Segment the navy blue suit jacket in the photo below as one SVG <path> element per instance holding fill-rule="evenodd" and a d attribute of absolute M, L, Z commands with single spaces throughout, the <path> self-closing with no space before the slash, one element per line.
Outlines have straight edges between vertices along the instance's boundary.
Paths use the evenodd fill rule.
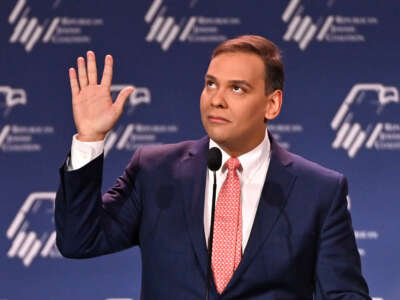
<path fill-rule="evenodd" d="M 204 299 L 207 273 L 207 251 L 203 223 L 206 164 L 209 140 L 207 136 L 200 140 L 138 149 L 123 173 L 112 188 L 102 196 L 101 191 L 103 156 L 99 157 L 85 166 L 75 171 L 65 171 L 65 166 L 60 170 L 61 182 L 57 195 L 55 215 L 57 234 L 57 246 L 64 256 L 72 258 L 92 257 L 114 252 L 138 245 L 142 255 L 142 280 L 141 299 L 149 300 L 168 299 Z M 346 200 L 347 190 L 346 179 L 340 174 L 308 161 L 283 149 L 271 138 L 271 160 L 250 237 L 241 261 L 226 289 L 221 295 L 217 294 L 214 283 L 211 287 L 211 299 L 283 299 L 369 299 L 367 285 L 361 274 L 360 258 L 358 253 Z"/>

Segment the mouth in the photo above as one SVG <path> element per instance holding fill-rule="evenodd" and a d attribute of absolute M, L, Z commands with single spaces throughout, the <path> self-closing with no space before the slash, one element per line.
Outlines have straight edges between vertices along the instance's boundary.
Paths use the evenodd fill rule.
<path fill-rule="evenodd" d="M 210 122 L 212 123 L 221 124 L 225 124 L 230 123 L 230 121 L 222 117 L 215 116 L 211 115 L 210 115 L 207 117 Z"/>

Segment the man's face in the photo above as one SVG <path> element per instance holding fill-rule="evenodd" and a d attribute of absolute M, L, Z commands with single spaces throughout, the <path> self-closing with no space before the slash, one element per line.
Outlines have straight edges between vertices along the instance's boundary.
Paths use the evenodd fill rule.
<path fill-rule="evenodd" d="M 265 135 L 266 125 L 263 120 L 266 114 L 268 97 L 265 93 L 264 73 L 265 74 L 263 61 L 256 54 L 238 52 L 220 54 L 211 60 L 205 78 L 205 85 L 201 95 L 200 107 L 202 123 L 209 136 L 213 140 L 231 155 L 237 156 L 249 151 L 258 145 L 263 139 Z"/>

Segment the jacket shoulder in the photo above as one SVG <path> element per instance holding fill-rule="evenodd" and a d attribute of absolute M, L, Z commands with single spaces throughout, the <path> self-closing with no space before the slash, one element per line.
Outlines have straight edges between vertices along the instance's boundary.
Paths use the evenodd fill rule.
<path fill-rule="evenodd" d="M 331 210 L 340 208 L 339 210 L 345 213 L 347 206 L 348 185 L 347 180 L 344 175 L 334 170 L 325 167 L 317 163 L 295 154 L 291 153 L 292 163 L 289 167 L 291 172 L 296 175 L 296 190 L 300 194 L 304 204 L 308 207 L 315 207 L 317 213 L 320 226 L 324 223 Z"/>
<path fill-rule="evenodd" d="M 309 160 L 299 155 L 289 152 L 288 153 L 291 158 L 292 162 L 290 169 L 293 174 L 301 178 L 309 179 L 310 180 L 325 183 L 332 183 L 336 184 L 344 178 L 343 174 L 334 170 L 321 165 L 315 162 Z"/>

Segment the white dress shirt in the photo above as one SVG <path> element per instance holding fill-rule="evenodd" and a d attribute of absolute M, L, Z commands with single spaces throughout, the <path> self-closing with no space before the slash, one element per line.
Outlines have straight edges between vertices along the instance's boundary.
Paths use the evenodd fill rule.
<path fill-rule="evenodd" d="M 104 140 L 92 142 L 86 142 L 80 141 L 76 138 L 77 134 L 75 134 L 72 140 L 71 153 L 70 160 L 67 160 L 67 167 L 68 171 L 76 170 L 82 167 L 102 154 L 104 150 Z"/>
<path fill-rule="evenodd" d="M 241 187 L 241 195 L 240 199 L 242 208 L 242 253 L 247 244 L 255 217 L 263 186 L 265 181 L 270 159 L 270 143 L 266 132 L 264 140 L 256 147 L 250 151 L 238 157 L 241 165 L 241 169 L 238 173 Z M 212 197 L 213 172 L 208 169 L 206 181 L 204 216 L 204 225 L 207 247 L 209 236 L 211 219 Z M 223 166 L 230 156 L 224 151 L 212 140 L 210 140 L 210 148 L 217 147 L 222 151 L 222 167 L 216 173 L 217 186 L 216 193 L 218 195 L 224 181 L 227 175 L 227 168 Z M 216 197 L 216 201 L 218 201 L 218 196 Z"/>
<path fill-rule="evenodd" d="M 242 223 L 242 251 L 244 251 L 248 241 L 254 220 L 270 161 L 270 143 L 266 132 L 264 140 L 256 147 L 250 151 L 238 157 L 242 168 L 238 173 L 240 181 L 241 187 Z M 104 141 L 88 142 L 77 141 L 75 133 L 72 140 L 71 155 L 70 159 L 67 163 L 67 168 L 69 171 L 79 169 L 102 154 L 104 147 Z M 211 218 L 212 196 L 213 172 L 208 169 L 206 180 L 204 210 L 204 227 L 207 246 L 209 234 Z M 227 170 L 223 167 L 226 161 L 229 159 L 229 155 L 225 152 L 211 139 L 209 148 L 218 147 L 222 153 L 222 167 L 216 172 L 217 182 L 217 196 L 227 175 Z"/>

